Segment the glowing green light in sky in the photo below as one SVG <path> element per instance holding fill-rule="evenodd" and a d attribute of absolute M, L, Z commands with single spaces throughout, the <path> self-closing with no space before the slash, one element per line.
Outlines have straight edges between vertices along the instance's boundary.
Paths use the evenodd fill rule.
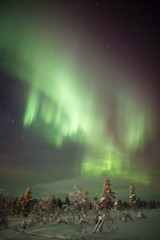
<path fill-rule="evenodd" d="M 11 16 L 10 18 L 10 26 L 12 26 L 12 33 L 13 39 L 11 39 L 5 25 L 1 29 L 0 50 L 6 51 L 10 55 L 7 66 L 4 66 L 4 70 L 20 80 L 28 84 L 29 92 L 23 122 L 25 128 L 33 127 L 49 142 L 57 147 L 61 147 L 65 138 L 69 138 L 73 141 L 80 141 L 85 147 L 85 152 L 81 164 L 81 174 L 100 175 L 106 173 L 114 176 L 118 175 L 125 178 L 134 178 L 146 184 L 149 184 L 149 176 L 137 170 L 136 169 L 132 176 L 131 155 L 141 150 L 151 135 L 151 129 L 152 121 L 150 109 L 139 101 L 137 100 L 136 95 L 130 88 L 121 87 L 121 81 L 117 75 L 112 73 L 109 81 L 105 79 L 105 94 L 101 94 L 98 90 L 99 80 L 101 83 L 101 76 L 96 73 L 96 67 L 92 69 L 93 73 L 89 73 L 88 66 L 80 65 L 72 49 L 63 43 L 59 43 L 56 38 L 56 34 L 52 32 L 50 38 L 42 27 L 36 26 L 32 26 L 28 20 L 25 30 L 20 22 L 13 20 Z M 106 65 L 101 73 L 102 74 L 106 73 Z M 82 53 L 78 52 L 77 55 L 82 57 Z M 117 78 L 117 82 L 112 80 Z M 84 52 L 84 58 L 86 57 Z M 92 60 L 87 56 L 88 59 Z"/>

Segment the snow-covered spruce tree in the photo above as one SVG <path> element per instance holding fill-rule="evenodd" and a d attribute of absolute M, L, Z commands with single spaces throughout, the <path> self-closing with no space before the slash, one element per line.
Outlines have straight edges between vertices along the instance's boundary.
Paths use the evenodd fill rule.
<path fill-rule="evenodd" d="M 24 192 L 22 192 L 19 197 L 16 203 L 17 216 L 18 215 L 23 215 L 23 210 L 25 198 L 24 197 Z"/>
<path fill-rule="evenodd" d="M 25 192 L 24 197 L 24 203 L 22 209 L 22 215 L 26 217 L 27 217 L 30 212 L 31 203 L 32 199 L 31 193 L 31 189 L 32 188 L 28 187 Z"/>
<path fill-rule="evenodd" d="M 111 187 L 110 180 L 107 178 L 105 178 L 103 187 L 102 192 L 101 199 L 99 201 L 100 208 L 101 208 L 108 211 L 109 210 L 113 208 L 114 206 L 114 204 L 113 199 L 115 198 L 114 194 L 115 196 L 115 192 L 111 190 L 111 189 L 110 185 Z"/>
<path fill-rule="evenodd" d="M 137 197 L 135 193 L 135 188 L 133 183 L 131 183 L 130 186 L 129 190 L 130 188 L 130 199 L 129 203 L 131 207 L 135 210 L 136 210 L 137 206 Z"/>
<path fill-rule="evenodd" d="M 83 193 L 84 199 L 88 200 L 88 191 L 85 187 Z"/>
<path fill-rule="evenodd" d="M 23 191 L 20 195 L 16 204 L 17 214 L 22 216 L 27 217 L 30 212 L 30 208 L 32 199 L 31 193 L 31 189 L 30 187 L 26 189 L 25 194 Z"/>

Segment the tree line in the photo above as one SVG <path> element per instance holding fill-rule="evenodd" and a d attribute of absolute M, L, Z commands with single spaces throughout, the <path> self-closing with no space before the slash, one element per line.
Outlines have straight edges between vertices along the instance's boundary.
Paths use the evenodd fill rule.
<path fill-rule="evenodd" d="M 102 193 L 100 197 L 95 196 L 93 199 L 89 199 L 87 189 L 82 190 L 79 185 L 75 185 L 73 192 L 66 195 L 64 201 L 53 193 L 51 198 L 45 197 L 38 199 L 32 197 L 32 192 L 30 187 L 27 188 L 26 191 L 21 193 L 19 197 L 15 196 L 9 196 L 4 189 L 0 189 L 0 226 L 7 225 L 8 220 L 8 216 L 17 216 L 28 217 L 29 213 L 37 217 L 37 221 L 43 221 L 44 218 L 49 220 L 50 219 L 54 220 L 59 218 L 61 211 L 69 211 L 73 219 L 78 213 L 80 217 L 84 217 L 88 210 L 92 210 L 96 213 L 97 209 L 107 212 L 114 208 L 118 210 L 132 209 L 135 211 L 139 209 L 153 209 L 160 208 L 160 201 L 150 200 L 151 201 L 142 200 L 136 195 L 135 191 L 135 187 L 133 183 L 130 184 L 129 191 L 129 201 L 123 201 L 115 198 L 115 192 L 111 188 L 111 184 L 109 179 L 105 177 L 104 183 L 102 189 Z"/>

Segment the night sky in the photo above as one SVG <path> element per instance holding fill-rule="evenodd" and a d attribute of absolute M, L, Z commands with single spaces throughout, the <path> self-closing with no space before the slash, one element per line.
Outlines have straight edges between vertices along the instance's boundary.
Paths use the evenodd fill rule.
<path fill-rule="evenodd" d="M 128 189 L 131 180 L 149 198 L 160 198 L 160 113 L 160 53 L 159 49 L 160 35 L 159 28 L 160 20 L 158 3 L 147 1 L 122 1 L 54 0 L 36 0 L 16 1 L 1 1 L 0 6 L 0 188 L 4 188 L 11 194 L 18 195 L 30 185 L 32 189 L 34 196 L 38 197 L 54 193 L 62 195 L 72 190 L 73 185 L 77 183 L 88 188 L 91 195 L 100 194 L 105 176 L 110 178 L 113 188 L 122 192 Z"/>

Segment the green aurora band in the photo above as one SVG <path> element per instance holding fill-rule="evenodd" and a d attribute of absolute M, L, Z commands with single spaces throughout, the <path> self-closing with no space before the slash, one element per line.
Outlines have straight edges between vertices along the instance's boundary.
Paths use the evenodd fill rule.
<path fill-rule="evenodd" d="M 143 184 L 150 184 L 150 175 L 137 165 L 133 172 L 131 161 L 135 157 L 137 152 L 141 152 L 152 135 L 153 114 L 149 104 L 145 104 L 129 86 L 123 84 L 122 77 L 112 73 L 106 85 L 104 99 L 101 98 L 98 88 L 98 81 L 100 77 L 93 68 L 91 69 L 79 62 L 69 44 L 63 42 L 59 43 L 56 34 L 52 32 L 49 38 L 45 31 L 45 27 L 32 24 L 27 17 L 23 17 L 23 22 L 19 21 L 20 17 L 14 18 L 12 12 L 8 11 L 7 21 L 1 19 L 0 37 L 0 52 L 7 56 L 8 62 L 3 64 L 3 70 L 15 78 L 25 82 L 28 86 L 29 91 L 23 120 L 23 124 L 26 129 L 30 127 L 44 138 L 50 143 L 60 149 L 63 144 L 65 139 L 69 139 L 84 146 L 84 152 L 81 160 L 80 171 L 82 175 L 88 175 L 99 176 L 103 174 L 107 175 L 116 176 L 137 181 Z M 109 75 L 111 71 L 108 71 L 104 65 L 104 73 Z M 92 54 L 89 55 L 89 61 L 91 61 Z M 6 13 L 0 17 L 3 18 L 7 14 Z M 102 108 L 102 102 L 105 103 Z M 111 79 L 118 79 L 114 81 Z"/>

